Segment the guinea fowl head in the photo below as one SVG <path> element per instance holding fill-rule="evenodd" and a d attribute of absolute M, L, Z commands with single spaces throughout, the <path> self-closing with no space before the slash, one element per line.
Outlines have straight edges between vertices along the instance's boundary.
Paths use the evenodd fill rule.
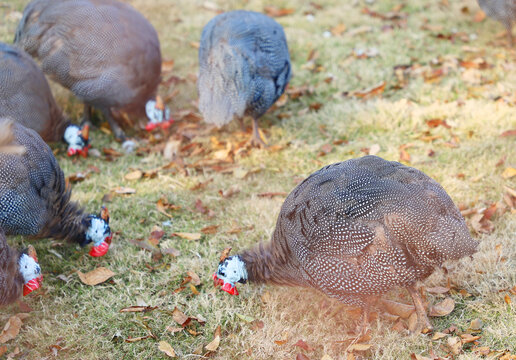
<path fill-rule="evenodd" d="M 19 270 L 23 277 L 24 281 L 23 296 L 27 295 L 40 287 L 43 278 L 41 274 L 41 269 L 38 263 L 37 257 L 35 249 L 31 245 L 27 249 L 22 252 L 18 261 L 19 266 Z"/>
<path fill-rule="evenodd" d="M 98 215 L 90 215 L 87 219 L 89 225 L 85 234 L 87 243 L 93 242 L 93 246 L 89 253 L 93 257 L 99 257 L 104 256 L 107 252 L 109 248 L 112 238 L 111 231 L 109 225 L 109 214 L 107 208 L 103 206 L 101 213 Z"/>
<path fill-rule="evenodd" d="M 164 129 L 168 128 L 173 122 L 173 120 L 170 115 L 170 110 L 164 103 L 159 95 L 154 99 L 147 101 L 145 108 L 147 117 L 148 117 L 149 121 L 145 128 L 147 131 L 151 131 L 156 128 L 160 127 Z"/>
<path fill-rule="evenodd" d="M 242 283 L 247 283 L 248 275 L 244 261 L 237 255 L 233 256 L 230 256 L 221 261 L 219 264 L 217 272 L 213 274 L 213 277 L 215 286 L 221 285 L 221 289 L 227 292 L 232 295 L 238 295 L 235 283 L 239 282 Z"/>
<path fill-rule="evenodd" d="M 79 155 L 86 157 L 88 153 L 89 146 L 89 126 L 84 124 L 82 128 L 76 125 L 70 124 L 66 129 L 63 136 L 64 140 L 68 145 L 68 150 L 67 152 L 68 156 Z"/>

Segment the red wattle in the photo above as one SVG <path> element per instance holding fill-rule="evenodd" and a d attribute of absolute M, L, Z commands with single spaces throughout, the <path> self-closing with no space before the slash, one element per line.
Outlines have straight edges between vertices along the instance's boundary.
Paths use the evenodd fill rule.
<path fill-rule="evenodd" d="M 70 157 L 75 155 L 77 151 L 75 149 L 71 148 L 69 148 L 67 152 L 67 155 Z"/>
<path fill-rule="evenodd" d="M 107 253 L 109 248 L 109 244 L 107 242 L 103 241 L 100 245 L 97 246 L 93 246 L 90 250 L 89 255 L 93 257 L 99 257 L 103 256 Z"/>
<path fill-rule="evenodd" d="M 33 279 L 24 284 L 23 289 L 23 296 L 25 296 L 29 294 L 33 291 L 37 289 L 41 286 L 41 284 L 43 277 L 41 276 L 38 277 Z"/>
<path fill-rule="evenodd" d="M 224 284 L 224 281 L 221 279 L 217 277 L 216 273 L 215 272 L 212 276 L 212 277 L 214 281 L 214 286 L 216 287 Z"/>
<path fill-rule="evenodd" d="M 162 122 L 161 125 L 162 129 L 166 129 L 170 127 L 173 123 L 174 121 L 172 118 L 167 121 Z"/>
<path fill-rule="evenodd" d="M 229 283 L 224 283 L 224 284 L 221 289 L 226 292 L 230 294 L 231 295 L 239 295 L 238 291 L 237 290 L 236 286 L 232 285 Z"/>
<path fill-rule="evenodd" d="M 149 132 L 155 129 L 158 125 L 154 123 L 149 122 L 145 127 L 145 130 Z"/>

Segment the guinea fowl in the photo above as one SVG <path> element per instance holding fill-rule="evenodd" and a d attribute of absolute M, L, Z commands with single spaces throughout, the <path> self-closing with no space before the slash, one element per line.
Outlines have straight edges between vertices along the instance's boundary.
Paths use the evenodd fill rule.
<path fill-rule="evenodd" d="M 40 287 L 42 279 L 41 271 L 34 248 L 30 246 L 25 250 L 21 252 L 14 250 L 8 246 L 3 230 L 0 227 L 0 306 L 8 305 L 18 299 L 22 293 L 25 296 Z"/>
<path fill-rule="evenodd" d="M 103 256 L 108 250 L 111 239 L 111 231 L 109 225 L 109 216 L 105 208 L 100 215 L 88 215 L 74 202 L 70 201 L 71 191 L 67 185 L 63 174 L 51 150 L 36 132 L 10 120 L 0 119 L 0 227 L 9 235 L 29 235 L 41 238 L 49 237 L 73 241 L 83 246 L 93 242 L 93 246 L 90 252 L 91 256 Z"/>
<path fill-rule="evenodd" d="M 46 142 L 53 142 L 64 140 L 68 143 L 68 155 L 80 154 L 86 157 L 88 150 L 88 129 L 71 124 L 69 120 L 65 118 L 54 99 L 47 81 L 42 71 L 28 54 L 17 48 L 0 42 L 0 118 L 7 117 L 21 124 L 36 131 Z"/>
<path fill-rule="evenodd" d="M 291 76 L 291 69 L 289 52 L 283 28 L 277 22 L 265 15 L 249 11 L 238 10 L 221 14 L 212 19 L 203 29 L 199 51 L 200 70 L 198 78 L 199 108 L 206 122 L 215 124 L 219 127 L 228 123 L 236 117 L 243 123 L 244 114 L 253 117 L 253 136 L 251 142 L 255 145 L 265 145 L 259 133 L 257 121 L 274 103 L 283 94 Z"/>
<path fill-rule="evenodd" d="M 516 21 L 516 0 L 477 0 L 478 4 L 487 15 L 502 23 L 506 29 L 509 43 L 511 47 L 513 45 L 512 26 L 513 22 Z"/>
<path fill-rule="evenodd" d="M 271 242 L 222 260 L 214 277 L 215 282 L 229 293 L 236 293 L 235 283 L 245 281 L 312 287 L 347 304 L 364 308 L 360 327 L 363 332 L 367 325 L 369 309 L 378 296 L 397 286 L 406 287 L 412 297 L 418 318 L 417 331 L 431 328 L 422 300 L 415 286 L 416 282 L 427 277 L 446 260 L 456 259 L 473 254 L 478 244 L 470 235 L 463 218 L 451 199 L 438 183 L 420 171 L 396 162 L 390 162 L 375 156 L 366 156 L 327 166 L 312 174 L 292 191 L 282 206 Z"/>
<path fill-rule="evenodd" d="M 128 115 L 139 117 L 146 113 L 153 122 L 162 122 L 167 123 L 172 120 L 165 118 L 165 107 L 159 108 L 160 101 L 154 101 L 161 74 L 161 55 L 159 39 L 155 30 L 145 17 L 129 5 L 115 0 L 33 0 L 26 7 L 16 32 L 15 43 L 33 56 L 40 59 L 43 71 L 59 83 L 73 92 L 84 104 L 84 121 L 89 122 L 92 107 L 99 109 L 108 121 L 116 137 L 124 141 L 125 134 L 122 128 L 131 128 L 135 125 Z"/>

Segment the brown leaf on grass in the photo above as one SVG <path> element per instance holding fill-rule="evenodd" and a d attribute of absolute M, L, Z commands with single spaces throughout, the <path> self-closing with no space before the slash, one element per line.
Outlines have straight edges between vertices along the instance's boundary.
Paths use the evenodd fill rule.
<path fill-rule="evenodd" d="M 450 291 L 450 288 L 448 287 L 436 286 L 437 287 L 426 288 L 426 290 L 428 293 L 437 294 L 444 294 Z"/>
<path fill-rule="evenodd" d="M 411 314 L 415 311 L 415 307 L 413 305 L 409 305 L 389 300 L 382 299 L 382 303 L 386 309 L 391 314 L 399 316 L 405 319 L 409 318 Z"/>
<path fill-rule="evenodd" d="M 166 211 L 168 210 L 179 210 L 181 207 L 177 205 L 172 204 L 167 202 L 165 199 L 162 198 L 157 201 L 156 206 L 158 211 L 163 214 L 170 218 L 174 217 Z"/>
<path fill-rule="evenodd" d="M 324 156 L 328 154 L 333 150 L 333 146 L 330 144 L 325 144 L 321 146 L 320 151 L 317 156 Z"/>
<path fill-rule="evenodd" d="M 234 226 L 229 230 L 225 233 L 230 234 L 237 234 L 243 231 L 247 231 L 255 229 L 254 228 L 253 224 L 252 225 L 242 227 L 238 226 Z"/>
<path fill-rule="evenodd" d="M 507 167 L 502 174 L 502 176 L 504 179 L 508 179 L 513 177 L 516 176 L 516 169 L 511 167 Z"/>
<path fill-rule="evenodd" d="M 190 188 L 190 190 L 194 191 L 206 188 L 207 185 L 213 181 L 213 178 L 211 178 L 203 182 L 200 182 Z"/>
<path fill-rule="evenodd" d="M 449 315 L 454 309 L 455 307 L 455 302 L 452 298 L 448 297 L 441 302 L 432 306 L 429 312 L 429 316 L 437 317 Z"/>
<path fill-rule="evenodd" d="M 4 355 L 7 351 L 7 349 L 8 351 L 7 346 L 3 345 L 1 346 L 0 347 L 0 356 Z"/>
<path fill-rule="evenodd" d="M 73 174 L 72 174 L 67 177 L 66 180 L 71 183 L 76 183 L 81 182 L 88 178 L 90 175 L 90 173 L 88 172 L 78 172 Z"/>
<path fill-rule="evenodd" d="M 0 343 L 4 343 L 9 341 L 13 339 L 18 335 L 22 325 L 22 321 L 18 316 L 14 315 L 15 316 L 11 316 L 5 325 L 3 330 L 0 334 Z"/>
<path fill-rule="evenodd" d="M 214 335 L 214 339 L 208 344 L 205 347 L 206 350 L 212 352 L 216 351 L 220 343 L 221 335 L 221 329 L 220 324 L 216 329 Z"/>
<path fill-rule="evenodd" d="M 292 14 L 295 10 L 296 9 L 290 8 L 279 8 L 275 6 L 264 6 L 264 11 L 268 16 L 273 17 L 281 17 L 286 16 Z"/>
<path fill-rule="evenodd" d="M 406 149 L 412 147 L 412 144 L 404 144 L 400 146 L 400 161 L 406 162 L 409 163 L 411 159 L 411 158 L 410 154 L 406 151 Z"/>
<path fill-rule="evenodd" d="M 383 81 L 378 84 L 366 89 L 353 92 L 351 95 L 355 97 L 366 99 L 374 96 L 378 96 L 382 94 L 383 93 L 385 89 L 386 83 L 387 82 Z"/>
<path fill-rule="evenodd" d="M 507 305 L 511 305 L 512 301 L 511 297 L 507 294 L 504 296 L 504 300 Z"/>
<path fill-rule="evenodd" d="M 512 130 L 507 130 L 502 133 L 499 137 L 503 137 L 516 136 L 516 129 L 510 129 Z"/>
<path fill-rule="evenodd" d="M 478 23 L 483 21 L 486 17 L 486 14 L 482 10 L 478 10 L 475 14 L 473 21 Z"/>
<path fill-rule="evenodd" d="M 187 276 L 183 281 L 181 285 L 183 285 L 189 282 L 193 284 L 194 285 L 200 285 L 201 283 L 201 281 L 199 277 L 195 272 L 191 271 L 187 271 Z"/>
<path fill-rule="evenodd" d="M 437 118 L 433 118 L 433 119 L 426 120 L 426 122 L 427 126 L 431 128 L 435 128 L 439 126 L 442 126 L 449 129 L 450 128 L 451 128 L 446 122 L 445 120 Z"/>
<path fill-rule="evenodd" d="M 135 170 L 135 171 L 130 172 L 125 175 L 124 178 L 125 179 L 129 181 L 132 181 L 141 179 L 143 176 L 143 172 L 139 170 Z"/>
<path fill-rule="evenodd" d="M 462 348 L 462 342 L 461 342 L 459 337 L 457 336 L 453 336 L 455 337 L 450 337 L 447 339 L 447 343 L 448 349 L 453 353 L 451 354 L 457 355 L 461 352 Z"/>
<path fill-rule="evenodd" d="M 335 36 L 340 36 L 345 32 L 347 28 L 345 24 L 341 23 L 338 24 L 330 29 L 330 32 Z"/>
<path fill-rule="evenodd" d="M 432 340 L 434 341 L 439 340 L 449 335 L 441 332 L 435 332 L 431 339 Z"/>
<path fill-rule="evenodd" d="M 286 343 L 288 340 L 288 331 L 283 331 L 282 334 L 282 336 L 280 340 L 274 340 L 274 343 L 278 345 L 282 345 Z"/>
<path fill-rule="evenodd" d="M 142 249 L 152 252 L 154 254 L 158 253 L 161 251 L 156 246 L 151 244 L 148 240 L 133 239 L 129 239 L 128 241 L 133 244 L 137 246 Z"/>
<path fill-rule="evenodd" d="M 474 342 L 480 339 L 480 336 L 474 336 L 470 334 L 462 334 L 460 335 L 462 343 L 463 344 Z"/>
<path fill-rule="evenodd" d="M 143 313 L 149 312 L 158 308 L 158 306 L 150 307 L 152 306 L 132 306 L 124 308 L 118 311 L 121 313 L 130 312 L 145 312 Z"/>
<path fill-rule="evenodd" d="M 473 320 L 472 320 L 469 327 L 469 330 L 471 330 L 475 332 L 481 330 L 483 326 L 483 321 L 477 318 Z"/>
<path fill-rule="evenodd" d="M 221 254 L 220 257 L 219 261 L 222 262 L 228 257 L 230 252 L 232 248 L 230 247 L 228 247 L 224 249 Z"/>
<path fill-rule="evenodd" d="M 172 71 L 172 70 L 174 66 L 174 61 L 173 59 L 171 60 L 166 60 L 162 61 L 161 68 L 161 72 L 163 73 Z"/>
<path fill-rule="evenodd" d="M 173 334 L 177 332 L 179 332 L 183 331 L 183 330 L 182 326 L 180 329 L 179 327 L 167 326 L 167 328 L 165 330 L 172 333 Z"/>
<path fill-rule="evenodd" d="M 263 197 L 272 198 L 278 196 L 282 197 L 286 197 L 288 194 L 285 192 L 263 192 L 265 193 L 260 193 L 256 195 L 259 197 Z"/>
<path fill-rule="evenodd" d="M 296 356 L 296 360 L 310 360 L 308 356 L 302 353 L 298 353 Z"/>
<path fill-rule="evenodd" d="M 132 188 L 126 187 L 117 187 L 111 190 L 117 194 L 123 195 L 127 195 L 136 193 L 136 190 Z"/>
<path fill-rule="evenodd" d="M 226 190 L 219 190 L 218 193 L 224 198 L 229 198 L 239 193 L 240 191 L 240 189 L 235 185 Z"/>
<path fill-rule="evenodd" d="M 300 339 L 293 345 L 300 348 L 308 352 L 311 352 L 315 349 L 313 348 L 307 344 L 304 340 Z"/>
<path fill-rule="evenodd" d="M 188 240 L 194 240 L 192 241 L 198 240 L 200 239 L 202 235 L 199 233 L 178 232 L 177 232 L 173 233 L 172 232 L 171 236 L 175 236 Z"/>
<path fill-rule="evenodd" d="M 195 203 L 195 210 L 202 214 L 208 216 L 209 219 L 215 215 L 213 211 L 203 204 L 202 200 L 198 198 Z"/>
<path fill-rule="evenodd" d="M 130 338 L 125 339 L 125 342 L 130 343 L 136 342 L 148 339 L 153 337 L 152 335 L 149 335 L 145 336 L 133 338 L 129 337 Z"/>
<path fill-rule="evenodd" d="M 150 244 L 154 245 L 152 246 L 157 246 L 164 235 L 165 234 L 163 230 L 159 228 L 156 228 L 158 229 L 152 231 L 148 240 Z"/>
<path fill-rule="evenodd" d="M 217 233 L 217 229 L 219 228 L 219 225 L 209 225 L 211 226 L 207 226 L 201 229 L 201 232 L 204 234 L 213 234 Z"/>
<path fill-rule="evenodd" d="M 168 342 L 164 341 L 160 341 L 158 344 L 158 349 L 171 358 L 175 358 L 176 356 L 175 352 L 173 348 Z"/>
<path fill-rule="evenodd" d="M 174 248 L 170 247 L 165 247 L 167 248 L 160 248 L 161 254 L 165 255 L 169 255 L 173 257 L 177 257 L 181 254 L 180 251 Z"/>
<path fill-rule="evenodd" d="M 360 352 L 369 350 L 373 345 L 371 344 L 363 344 L 357 343 L 350 346 L 349 346 L 347 350 L 350 352 L 354 352 L 355 351 Z"/>
<path fill-rule="evenodd" d="M 116 274 L 108 269 L 104 267 L 99 267 L 89 272 L 85 273 L 78 271 L 77 272 L 80 279 L 84 284 L 93 286 L 104 282 Z"/>
<path fill-rule="evenodd" d="M 200 324 L 202 325 L 206 322 L 196 317 L 188 316 L 186 315 L 176 307 L 175 307 L 173 311 L 172 312 L 172 316 L 174 320 L 175 321 L 184 328 L 184 327 L 188 326 L 191 322 L 192 321 L 196 321 Z"/>

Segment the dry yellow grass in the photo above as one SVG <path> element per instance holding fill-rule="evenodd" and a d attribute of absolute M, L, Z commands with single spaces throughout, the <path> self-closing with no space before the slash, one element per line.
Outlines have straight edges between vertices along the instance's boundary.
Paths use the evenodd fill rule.
<path fill-rule="evenodd" d="M 90 165 L 98 166 L 101 172 L 74 186 L 74 197 L 92 211 L 99 209 L 103 195 L 119 185 L 136 188 L 135 195 L 115 197 L 110 205 L 113 229 L 119 232 L 107 257 L 99 259 L 88 258 L 83 250 L 48 240 L 35 242 L 45 277 L 43 295 L 25 299 L 34 310 L 16 339 L 7 344 L 10 352 L 18 345 L 25 359 L 53 358 L 48 346 L 59 343 L 58 357 L 69 359 L 156 359 L 165 357 L 158 349 L 159 340 L 168 341 L 181 359 L 200 359 L 218 324 L 222 326 L 222 340 L 215 359 L 293 359 L 302 350 L 293 346 L 300 338 L 316 349 L 306 354 L 311 359 L 321 359 L 326 353 L 333 359 L 346 359 L 345 350 L 353 324 L 347 308 L 310 289 L 241 285 L 239 298 L 213 290 L 210 275 L 216 269 L 219 253 L 227 245 L 237 251 L 270 238 L 283 198 L 258 198 L 258 192 L 292 191 L 297 179 L 303 178 L 324 165 L 364 155 L 363 149 L 378 143 L 378 155 L 389 160 L 400 160 L 400 146 L 410 143 L 411 164 L 439 181 L 458 205 L 481 208 L 502 200 L 505 185 L 516 189 L 516 178 L 504 179 L 501 175 L 505 167 L 516 167 L 515 137 L 498 137 L 504 131 L 516 128 L 515 104 L 516 76 L 516 53 L 504 46 L 505 39 L 494 36 L 503 28 L 495 21 L 472 22 L 478 8 L 474 0 L 449 2 L 425 0 L 410 2 L 401 11 L 407 14 L 406 24 L 400 25 L 362 13 L 365 7 L 384 14 L 400 3 L 390 0 L 373 2 L 318 0 L 321 10 L 306 2 L 281 0 L 275 6 L 294 9 L 294 14 L 276 19 L 285 27 L 293 63 L 293 86 L 312 85 L 314 93 L 290 101 L 261 120 L 271 144 L 289 145 L 282 151 L 253 150 L 247 157 L 236 156 L 237 165 L 245 169 L 261 169 L 243 179 L 207 170 L 189 170 L 187 175 L 162 171 L 157 178 L 135 181 L 123 179 L 130 168 L 153 169 L 166 163 L 160 154 L 130 155 L 107 162 L 94 159 L 72 161 L 60 153 L 59 160 L 66 174 L 85 170 Z M 435 329 L 441 331 L 454 324 L 464 332 L 472 319 L 479 318 L 484 322 L 479 343 L 494 350 L 516 350 L 516 296 L 512 295 L 512 307 L 503 301 L 508 289 L 516 285 L 516 219 L 510 211 L 493 216 L 494 232 L 477 237 L 482 242 L 475 257 L 446 265 L 449 272 L 438 271 L 425 282 L 425 286 L 445 285 L 448 278 L 457 289 L 465 289 L 471 296 L 452 295 L 457 308 L 446 317 L 432 319 Z M 172 73 L 187 80 L 197 73 L 197 49 L 191 44 L 199 41 L 202 26 L 216 14 L 211 8 L 226 10 L 242 8 L 259 11 L 273 2 L 239 1 L 134 0 L 129 2 L 146 15 L 159 32 L 164 59 L 176 62 Z M 432 342 L 427 336 L 411 336 L 391 330 L 393 323 L 381 315 L 372 325 L 371 349 L 359 356 L 374 359 L 409 359 L 411 353 L 427 355 L 431 349 L 444 357 L 446 338 Z M 180 257 L 154 262 L 150 254 L 131 245 L 127 240 L 148 237 L 154 225 L 164 226 L 166 244 L 182 251 Z M 11 42 L 19 13 L 28 1 L 4 0 L 0 5 L 0 40 Z M 189 80 L 169 89 L 160 89 L 165 96 L 177 88 L 178 92 L 169 104 L 174 114 L 185 109 L 195 110 L 196 91 L 194 82 Z M 170 334 L 165 327 L 176 324 L 166 311 L 177 306 L 188 315 L 205 318 L 207 324 L 193 328 L 201 333 L 196 337 L 186 331 Z M 88 271 L 103 265 L 116 273 L 111 282 L 91 287 L 82 284 L 74 271 Z M 53 84 L 60 105 L 75 118 L 80 117 L 81 105 L 67 92 Z M 193 138 L 210 150 L 210 136 L 235 142 L 237 123 L 224 129 Z M 218 232 L 193 242 L 169 235 L 174 232 L 196 232 L 209 224 L 221 225 Z M 387 83 L 383 95 L 365 101 L 342 94 L 374 86 L 382 81 Z M 162 197 L 181 206 L 167 227 L 162 224 L 169 219 L 156 210 L 156 201 Z M 195 271 L 202 280 L 195 297 L 189 289 L 174 294 L 188 271 Z M 396 89 L 395 65 L 421 64 L 420 70 L 414 68 L 404 88 Z M 160 307 L 151 313 L 120 314 L 119 309 L 140 303 Z M 107 146 L 120 150 L 120 146 L 99 131 L 92 132 L 98 149 Z M 483 58 L 490 67 L 482 70 L 460 68 L 459 59 L 467 61 Z M 192 210 L 198 197 L 216 215 L 210 219 Z M 448 73 L 433 82 L 425 81 L 422 73 L 442 68 Z M 355 51 L 376 48 L 378 56 L 360 60 L 351 54 Z M 306 57 L 316 49 L 321 72 L 312 72 Z M 452 129 L 427 127 L 426 121 L 433 118 L 445 119 Z M 146 335 L 149 327 L 157 338 L 127 344 L 124 339 Z M 241 192 L 227 200 L 217 192 L 237 185 Z M 323 34 L 341 23 L 347 28 L 341 35 L 327 37 Z M 386 297 L 408 302 L 408 295 L 402 290 L 389 293 Z M 253 329 L 241 316 L 263 321 L 263 329 Z M 457 359 L 480 359 L 467 346 Z M 235 225 L 255 228 L 234 235 L 226 232 Z M 324 146 L 343 139 L 326 156 L 318 156 Z M 2 310 L 2 321 L 18 311 L 15 305 Z M 213 179 L 204 189 L 191 191 L 192 185 Z M 437 33 L 448 35 L 458 31 L 454 41 L 437 38 Z M 309 104 L 322 103 L 320 111 L 306 111 Z M 10 242 L 21 246 L 29 241 L 17 237 Z M 276 345 L 286 331 L 289 335 L 286 344 Z M 429 295 L 429 303 L 437 303 L 442 297 Z M 68 283 L 57 277 L 63 274 L 69 277 Z M 502 157 L 506 159 L 502 166 L 495 166 Z M 279 119 L 280 112 L 291 117 Z M 322 81 L 333 75 L 331 83 Z M 424 137 L 437 136 L 433 142 Z"/>

